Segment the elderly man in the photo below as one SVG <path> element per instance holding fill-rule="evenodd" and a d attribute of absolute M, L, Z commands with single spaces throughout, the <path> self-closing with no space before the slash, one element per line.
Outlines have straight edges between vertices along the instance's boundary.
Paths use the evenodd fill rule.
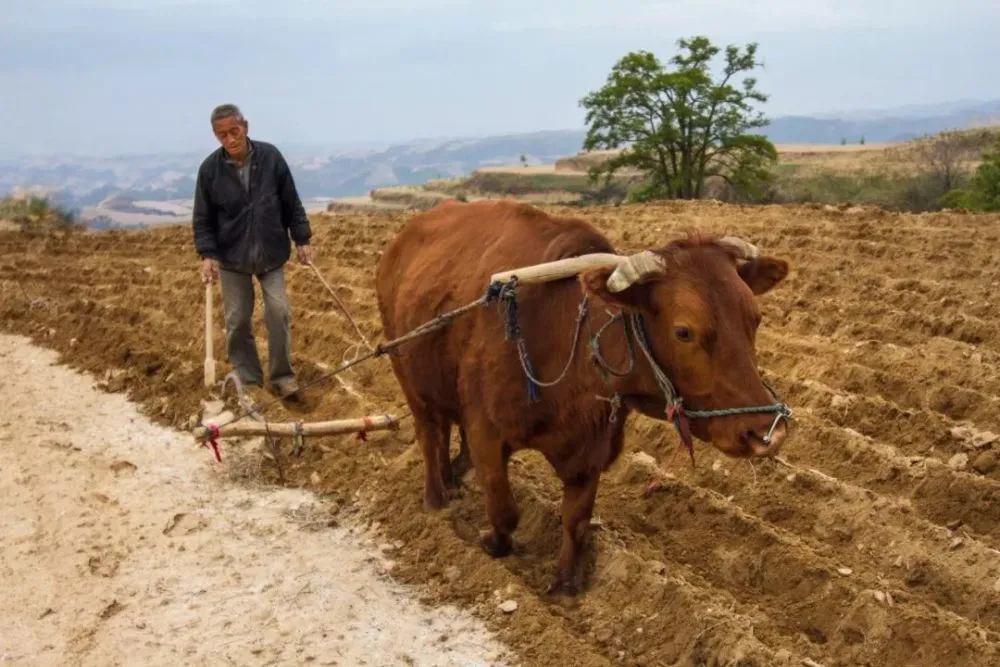
<path fill-rule="evenodd" d="M 253 334 L 251 319 L 254 307 L 253 277 L 256 276 L 262 290 L 268 342 L 270 381 L 275 394 L 285 398 L 299 389 L 291 363 L 290 309 L 285 286 L 284 265 L 290 257 L 290 237 L 296 243 L 298 259 L 305 264 L 311 263 L 310 224 L 296 189 L 290 169 L 279 150 L 274 145 L 248 138 L 248 123 L 237 106 L 226 104 L 213 109 L 210 120 L 214 134 L 221 146 L 203 161 L 198 171 L 193 208 L 194 247 L 202 260 L 201 272 L 203 281 L 210 282 L 220 277 L 226 329 L 228 355 L 243 384 L 263 387 L 263 375 Z"/>

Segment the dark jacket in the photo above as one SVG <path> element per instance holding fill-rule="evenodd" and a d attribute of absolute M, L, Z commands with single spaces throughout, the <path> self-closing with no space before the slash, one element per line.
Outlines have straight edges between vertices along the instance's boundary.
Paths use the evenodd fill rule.
<path fill-rule="evenodd" d="M 217 259 L 222 268 L 244 273 L 261 274 L 283 265 L 289 258 L 291 250 L 289 234 L 298 246 L 308 244 L 311 237 L 310 224 L 296 189 L 290 169 L 279 150 L 269 143 L 250 140 L 251 147 L 249 185 L 249 193 L 243 186 L 237 168 L 226 161 L 228 156 L 221 146 L 202 162 L 197 175 L 193 211 L 193 229 L 195 249 L 200 256 Z"/>

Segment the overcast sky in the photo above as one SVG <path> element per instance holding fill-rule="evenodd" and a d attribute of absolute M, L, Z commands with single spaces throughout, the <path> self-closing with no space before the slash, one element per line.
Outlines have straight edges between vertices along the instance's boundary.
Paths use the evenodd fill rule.
<path fill-rule="evenodd" d="M 757 72 L 761 89 L 772 96 L 765 109 L 771 116 L 999 97 L 1000 0 L 367 0 L 0 0 L 0 148 L 1 152 L 138 153 L 215 148 L 207 119 L 213 105 L 231 100 L 244 107 L 254 136 L 280 143 L 327 141 L 391 141 L 425 137 L 472 135 L 583 127 L 579 99 L 602 84 L 613 62 L 630 50 L 649 49 L 665 60 L 675 53 L 677 38 L 703 33 L 719 44 L 757 42 L 766 68 Z"/>

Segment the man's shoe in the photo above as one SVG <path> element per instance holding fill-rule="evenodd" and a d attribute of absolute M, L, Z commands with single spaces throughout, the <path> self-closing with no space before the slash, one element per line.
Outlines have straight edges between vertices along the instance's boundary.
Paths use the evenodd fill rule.
<path fill-rule="evenodd" d="M 255 409 L 267 402 L 267 395 L 261 384 L 251 383 L 243 386 L 243 397 L 245 405 L 241 406 L 246 409 Z"/>
<path fill-rule="evenodd" d="M 299 390 L 299 386 L 295 378 L 292 378 L 284 380 L 275 383 L 276 394 L 282 398 L 286 398 L 296 394 Z"/>

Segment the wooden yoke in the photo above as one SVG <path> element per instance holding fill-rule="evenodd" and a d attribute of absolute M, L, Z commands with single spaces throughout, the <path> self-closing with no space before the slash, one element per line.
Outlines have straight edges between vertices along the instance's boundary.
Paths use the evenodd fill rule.
<path fill-rule="evenodd" d="M 498 282 L 505 283 L 510 281 L 512 277 L 516 275 L 519 284 L 550 282 L 577 275 L 585 270 L 610 266 L 616 266 L 628 257 L 609 253 L 593 253 L 510 270 L 493 274 L 490 280 L 492 284 Z"/>

